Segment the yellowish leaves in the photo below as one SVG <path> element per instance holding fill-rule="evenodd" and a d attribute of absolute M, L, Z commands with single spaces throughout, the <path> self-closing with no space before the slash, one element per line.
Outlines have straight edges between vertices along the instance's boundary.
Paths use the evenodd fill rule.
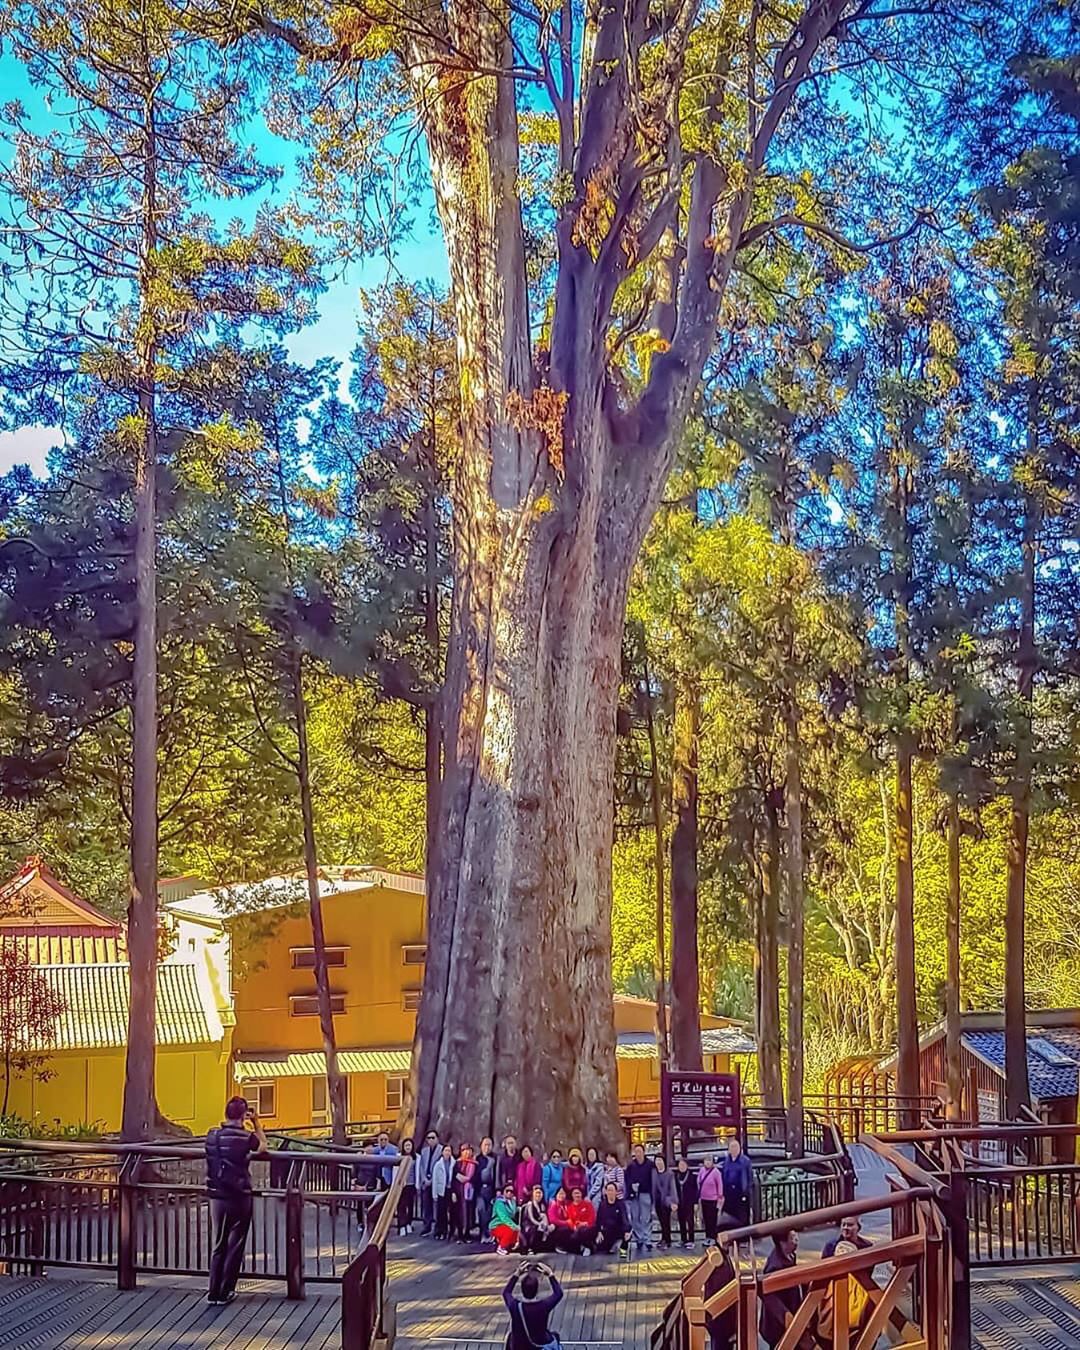
<path fill-rule="evenodd" d="M 517 428 L 538 431 L 543 438 L 546 454 L 560 484 L 565 477 L 564 452 L 564 423 L 568 396 L 565 391 L 555 391 L 545 382 L 536 388 L 529 399 L 525 399 L 518 390 L 512 390 L 506 398 L 506 411 L 512 425 Z"/>
<path fill-rule="evenodd" d="M 572 239 L 575 245 L 587 248 L 593 259 L 597 258 L 601 247 L 611 228 L 614 219 L 615 207 L 613 196 L 613 168 L 606 164 L 600 166 L 589 178 L 585 185 L 585 194 L 572 230 Z"/>

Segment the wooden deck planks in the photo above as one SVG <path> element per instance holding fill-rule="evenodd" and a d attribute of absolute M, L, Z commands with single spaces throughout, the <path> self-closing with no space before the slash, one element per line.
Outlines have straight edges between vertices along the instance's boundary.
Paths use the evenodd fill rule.
<path fill-rule="evenodd" d="M 54 1277 L 49 1279 L 13 1279 L 0 1281 L 0 1350 L 260 1350 L 322 1350 L 339 1345 L 340 1300 L 336 1289 L 313 1294 L 302 1302 L 290 1302 L 275 1293 L 241 1291 L 235 1303 L 216 1309 L 206 1306 L 202 1290 L 149 1287 L 122 1293 L 109 1285 Z"/>

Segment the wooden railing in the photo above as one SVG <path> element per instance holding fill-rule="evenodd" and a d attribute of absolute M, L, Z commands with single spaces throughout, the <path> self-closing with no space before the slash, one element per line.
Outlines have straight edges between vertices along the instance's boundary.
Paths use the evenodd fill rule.
<path fill-rule="evenodd" d="M 342 1277 L 342 1350 L 369 1350 L 379 1341 L 392 1346 L 394 1328 L 393 1305 L 386 1293 L 386 1243 L 404 1186 L 408 1184 L 413 1162 L 408 1158 L 397 1169 L 391 1186 L 369 1211 L 364 1243 L 358 1256 L 352 1261 Z"/>
<path fill-rule="evenodd" d="M 933 1188 L 911 1186 L 891 1195 L 804 1214 L 795 1219 L 759 1224 L 723 1235 L 720 1242 L 684 1280 L 679 1294 L 668 1306 L 651 1340 L 652 1350 L 704 1350 L 711 1344 L 727 1344 L 735 1350 L 758 1350 L 762 1304 L 773 1304 L 784 1328 L 777 1350 L 794 1350 L 804 1343 L 829 1344 L 836 1350 L 872 1350 L 884 1333 L 919 1350 L 948 1350 L 950 1330 L 950 1251 L 948 1231 L 941 1221 Z M 870 1213 L 886 1208 L 894 1213 L 894 1240 L 855 1253 L 765 1273 L 763 1246 L 775 1235 L 835 1224 L 844 1216 Z M 884 1283 L 878 1283 L 878 1268 L 884 1269 Z"/>
<path fill-rule="evenodd" d="M 62 1144 L 0 1141 L 0 1147 L 43 1166 L 0 1168 L 0 1259 L 14 1270 L 37 1274 L 51 1267 L 115 1271 L 118 1288 L 133 1289 L 142 1273 L 166 1273 L 201 1276 L 208 1272 L 213 1233 L 203 1151 L 190 1146 L 95 1144 L 90 1149 Z M 365 1243 L 365 1214 L 387 1192 L 353 1187 L 356 1165 L 371 1167 L 366 1155 L 279 1151 L 252 1164 L 253 1217 L 243 1274 L 284 1284 L 289 1298 L 302 1299 L 306 1282 L 339 1282 Z M 379 1157 L 379 1167 L 397 1167 L 397 1156 Z"/>

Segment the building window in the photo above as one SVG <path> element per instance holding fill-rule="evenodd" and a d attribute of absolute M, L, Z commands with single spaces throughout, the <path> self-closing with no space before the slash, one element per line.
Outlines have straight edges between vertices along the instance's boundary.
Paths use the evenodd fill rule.
<path fill-rule="evenodd" d="M 402 996 L 402 1007 L 403 1011 L 415 1011 L 419 1009 L 420 1005 L 422 991 L 418 988 L 404 990 Z"/>
<path fill-rule="evenodd" d="M 317 995 L 296 995 L 290 997 L 291 1012 L 293 1016 L 319 1016 L 319 1001 Z M 332 1014 L 342 1014 L 345 1010 L 345 995 L 341 993 L 331 993 L 330 998 Z"/>
<path fill-rule="evenodd" d="M 403 964 L 410 965 L 425 964 L 427 948 L 426 944 L 405 944 L 402 948 L 402 958 Z"/>
<path fill-rule="evenodd" d="M 406 1079 L 405 1075 L 393 1075 L 387 1074 L 385 1080 L 385 1106 L 388 1111 L 398 1111 L 403 1104 Z"/>
<path fill-rule="evenodd" d="M 292 969 L 315 969 L 315 948 L 303 947 L 290 948 Z M 326 947 L 326 967 L 342 967 L 346 965 L 346 954 L 349 948 L 343 947 Z"/>
<path fill-rule="evenodd" d="M 273 1118 L 276 1114 L 276 1085 L 274 1081 L 252 1081 L 244 1084 L 243 1093 L 250 1109 L 257 1113 L 260 1118 Z"/>

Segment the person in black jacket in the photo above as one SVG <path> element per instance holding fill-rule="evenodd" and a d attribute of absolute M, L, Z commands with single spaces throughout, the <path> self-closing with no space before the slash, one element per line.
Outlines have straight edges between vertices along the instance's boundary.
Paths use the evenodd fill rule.
<path fill-rule="evenodd" d="M 770 1350 L 774 1350 L 783 1337 L 789 1321 L 798 1311 L 803 1299 L 803 1289 L 799 1286 L 793 1286 L 764 1294 L 761 1300 L 760 1333 Z M 797 1261 L 798 1237 L 792 1230 L 773 1235 L 773 1249 L 765 1264 L 763 1272 L 765 1276 L 794 1267 Z M 800 1342 L 800 1347 L 814 1343 L 811 1336 L 805 1336 Z"/>
<path fill-rule="evenodd" d="M 618 1245 L 621 1257 L 628 1257 L 631 1234 L 631 1222 L 626 1202 L 618 1197 L 618 1190 L 614 1182 L 609 1182 L 604 1188 L 600 1204 L 597 1210 L 597 1235 L 595 1241 L 595 1248 L 598 1252 L 609 1253 Z"/>
<path fill-rule="evenodd" d="M 684 1249 L 692 1249 L 695 1241 L 695 1220 L 698 1197 L 697 1174 L 689 1166 L 685 1156 L 680 1156 L 674 1174 L 677 1202 L 677 1211 L 680 1230 L 680 1238 Z"/>
<path fill-rule="evenodd" d="M 209 1284 L 206 1302 L 212 1305 L 221 1305 L 232 1301 L 243 1260 L 253 1209 L 250 1169 L 252 1155 L 268 1153 L 267 1141 L 256 1114 L 239 1095 L 226 1102 L 224 1121 L 221 1126 L 208 1132 L 205 1145 L 207 1172 L 207 1189 L 210 1196 L 214 1231 L 214 1241 L 209 1268 Z"/>
<path fill-rule="evenodd" d="M 492 1241 L 489 1230 L 496 1192 L 497 1172 L 497 1160 L 493 1152 L 493 1140 L 485 1135 L 480 1144 L 480 1151 L 475 1160 L 474 1186 L 476 1213 L 481 1241 Z"/>

